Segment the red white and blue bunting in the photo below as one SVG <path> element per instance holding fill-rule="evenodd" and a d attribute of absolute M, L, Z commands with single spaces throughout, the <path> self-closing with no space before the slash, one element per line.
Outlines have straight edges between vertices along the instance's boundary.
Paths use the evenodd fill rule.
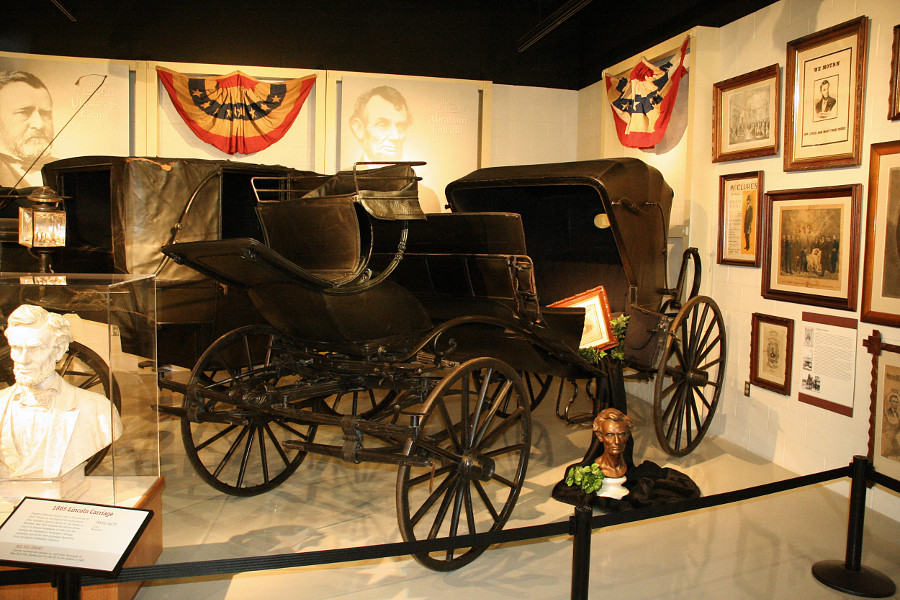
<path fill-rule="evenodd" d="M 665 63 L 659 67 L 642 58 L 627 76 L 617 78 L 606 76 L 606 89 L 613 115 L 619 140 L 625 147 L 644 148 L 655 146 L 664 136 L 674 107 L 680 81 L 687 71 L 683 64 L 691 38 L 687 38 L 681 48 L 677 68 L 673 64 L 674 55 Z"/>
<path fill-rule="evenodd" d="M 158 76 L 178 112 L 190 129 L 202 140 L 229 154 L 251 154 L 264 149 L 281 139 L 292 125 L 315 82 L 315 75 L 279 82 L 262 82 L 239 71 L 223 76 L 202 78 L 185 75 L 162 67 L 157 67 Z"/>

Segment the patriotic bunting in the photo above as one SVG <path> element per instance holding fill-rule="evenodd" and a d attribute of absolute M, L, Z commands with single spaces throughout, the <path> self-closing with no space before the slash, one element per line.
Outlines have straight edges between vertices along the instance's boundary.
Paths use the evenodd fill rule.
<path fill-rule="evenodd" d="M 281 139 L 291 126 L 315 83 L 315 75 L 292 80 L 269 83 L 257 80 L 239 71 L 218 77 L 192 77 L 157 66 L 158 76 L 178 112 L 189 127 L 200 139 L 229 154 L 251 154 L 262 150 Z"/>
<path fill-rule="evenodd" d="M 690 38 L 687 38 L 682 46 L 677 67 L 673 68 L 672 58 L 659 68 L 642 58 L 627 77 L 615 78 L 606 75 L 606 88 L 620 142 L 626 147 L 645 148 L 654 146 L 664 137 L 674 106 L 681 78 L 687 71 L 683 65 Z"/>

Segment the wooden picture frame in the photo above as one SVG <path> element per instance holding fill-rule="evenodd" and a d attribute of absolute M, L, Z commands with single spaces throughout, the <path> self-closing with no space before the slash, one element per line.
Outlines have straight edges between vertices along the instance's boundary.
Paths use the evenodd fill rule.
<path fill-rule="evenodd" d="M 751 384 L 785 395 L 791 395 L 794 336 L 794 320 L 758 313 L 752 313 L 750 366 L 750 380 Z"/>
<path fill-rule="evenodd" d="M 862 133 L 868 34 L 868 18 L 863 16 L 787 43 L 785 114 L 784 171 L 792 171 L 854 166 L 861 164 L 862 144 Z"/>
<path fill-rule="evenodd" d="M 712 149 L 713 163 L 773 155 L 777 155 L 780 135 L 779 121 L 780 109 L 780 87 L 781 77 L 780 68 L 777 63 L 758 70 L 715 83 L 713 91 L 713 144 Z"/>
<path fill-rule="evenodd" d="M 764 196 L 762 258 L 763 271 L 762 294 L 765 298 L 845 310 L 856 310 L 858 284 L 861 195 L 861 183 L 849 185 L 767 192 Z"/>
<path fill-rule="evenodd" d="M 862 343 L 872 355 L 872 377 L 870 391 L 870 408 L 868 454 L 876 471 L 893 478 L 900 479 L 900 416 L 900 345 L 889 344 L 884 342 L 881 334 L 877 329 Z"/>
<path fill-rule="evenodd" d="M 896 25 L 893 30 L 893 38 L 891 67 L 888 120 L 896 120 L 900 119 L 900 25 Z"/>
<path fill-rule="evenodd" d="M 618 339 L 612 334 L 611 314 L 607 295 L 603 286 L 599 286 L 549 305 L 547 307 L 580 307 L 585 309 L 585 321 L 580 348 L 594 348 L 599 351 L 610 349 L 618 346 Z"/>
<path fill-rule="evenodd" d="M 900 327 L 900 141 L 871 144 L 866 228 L 861 320 L 868 322 Z"/>
<path fill-rule="evenodd" d="M 763 186 L 763 171 L 756 171 L 719 176 L 719 227 L 717 260 L 718 264 L 740 265 L 758 267 L 760 263 L 761 217 Z"/>

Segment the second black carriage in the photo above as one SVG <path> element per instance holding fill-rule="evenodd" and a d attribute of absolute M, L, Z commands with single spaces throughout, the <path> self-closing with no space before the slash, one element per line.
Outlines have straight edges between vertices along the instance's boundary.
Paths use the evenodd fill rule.
<path fill-rule="evenodd" d="M 630 365 L 643 374 L 656 373 L 656 426 L 670 452 L 686 453 L 696 446 L 712 419 L 724 377 L 725 334 L 721 315 L 712 300 L 694 295 L 681 306 L 684 276 L 673 291 L 665 286 L 665 249 L 672 192 L 655 169 L 633 159 L 481 170 L 447 187 L 453 213 L 422 216 L 416 198 L 416 178 L 409 163 L 340 173 L 325 181 L 300 176 L 256 180 L 265 243 L 247 238 L 170 244 L 163 253 L 231 288 L 245 290 L 269 325 L 246 325 L 222 336 L 201 355 L 185 384 L 162 379 L 161 385 L 184 393 L 183 406 L 163 409 L 180 417 L 186 452 L 200 476 L 217 489 L 236 495 L 253 495 L 276 487 L 294 472 L 310 452 L 335 456 L 352 463 L 369 461 L 398 464 L 397 515 L 404 540 L 426 539 L 501 529 L 508 520 L 523 485 L 530 450 L 531 410 L 547 391 L 551 377 L 597 380 L 597 394 L 614 403 L 620 395 L 610 358 L 592 364 L 578 353 L 585 317 L 581 308 L 546 308 L 543 285 L 552 301 L 602 284 L 608 287 L 613 310 L 631 316 L 624 350 Z M 423 565 L 440 570 L 456 569 L 477 557 L 485 548 L 464 548 L 415 556 Z"/>

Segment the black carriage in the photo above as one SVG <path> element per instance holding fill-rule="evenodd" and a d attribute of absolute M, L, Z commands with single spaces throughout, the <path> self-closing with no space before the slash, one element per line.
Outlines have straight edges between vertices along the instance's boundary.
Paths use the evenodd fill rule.
<path fill-rule="evenodd" d="M 397 514 L 403 539 L 416 540 L 501 529 L 508 519 L 523 484 L 530 449 L 531 409 L 546 393 L 551 377 L 595 380 L 595 395 L 615 404 L 618 392 L 611 358 L 592 363 L 578 353 L 584 322 L 583 308 L 547 308 L 541 285 L 556 300 L 599 285 L 608 286 L 614 311 L 631 315 L 625 345 L 627 362 L 644 375 L 656 373 L 657 430 L 675 453 L 686 453 L 698 443 L 713 416 L 723 377 L 725 337 L 721 316 L 713 300 L 696 295 L 698 262 L 691 297 L 681 306 L 687 260 L 675 290 L 665 288 L 665 239 L 672 193 L 656 170 L 632 158 L 606 161 L 482 170 L 447 186 L 452 213 L 423 215 L 418 208 L 414 164 L 371 165 L 318 180 L 305 176 L 254 179 L 263 238 L 222 239 L 168 244 L 162 253 L 232 289 L 245 291 L 268 324 L 239 327 L 216 340 L 197 361 L 186 384 L 162 378 L 159 385 L 183 393 L 183 406 L 161 408 L 181 418 L 184 449 L 200 476 L 215 488 L 234 495 L 253 495 L 276 487 L 294 472 L 309 453 L 330 455 L 352 463 L 371 461 L 398 465 Z M 465 548 L 415 556 L 423 565 L 440 570 L 455 569 L 475 559 L 485 548 Z"/>

